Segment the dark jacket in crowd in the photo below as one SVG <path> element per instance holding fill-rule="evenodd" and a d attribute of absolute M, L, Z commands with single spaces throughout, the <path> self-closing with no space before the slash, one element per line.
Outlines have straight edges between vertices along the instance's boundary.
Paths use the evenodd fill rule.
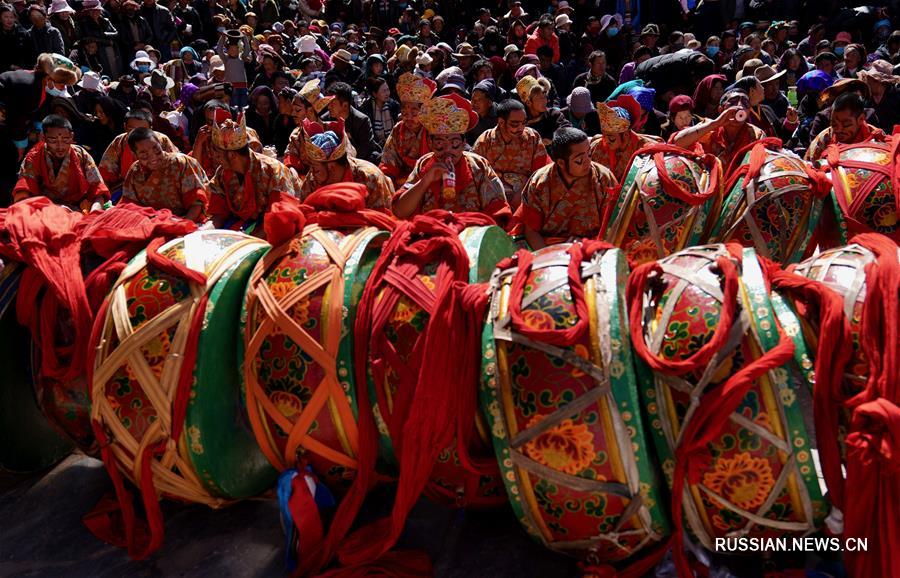
<path fill-rule="evenodd" d="M 590 71 L 577 75 L 572 83 L 572 87 L 585 87 L 590 91 L 592 102 L 604 102 L 615 89 L 618 85 L 615 79 L 607 72 L 598 80 L 589 79 Z"/>
<path fill-rule="evenodd" d="M 714 65 L 712 61 L 704 55 L 692 50 L 685 49 L 651 58 L 638 65 L 635 69 L 635 78 L 642 80 L 649 86 L 656 89 L 657 95 L 661 95 L 671 89 L 678 94 L 692 94 L 700 80 L 713 73 Z"/>
<path fill-rule="evenodd" d="M 65 46 L 62 34 L 58 29 L 50 25 L 49 20 L 42 29 L 32 26 L 29 32 L 33 41 L 35 54 L 48 53 L 65 54 Z"/>
<path fill-rule="evenodd" d="M 159 50 L 163 60 L 167 61 L 172 58 L 170 43 L 176 38 L 177 34 L 175 23 L 171 13 L 168 9 L 158 4 L 150 6 L 144 4 L 140 10 L 140 14 L 147 22 L 152 32 L 152 45 Z"/>
<path fill-rule="evenodd" d="M 357 158 L 369 161 L 376 165 L 380 162 L 382 150 L 375 140 L 370 118 L 355 108 L 351 106 L 348 118 L 345 121 L 345 130 L 351 143 L 354 147 L 357 153 Z"/>
<path fill-rule="evenodd" d="M 123 68 L 127 66 L 134 57 L 136 44 L 152 44 L 153 33 L 148 23 L 140 14 L 136 14 L 131 18 L 123 13 L 116 22 L 116 24 L 119 34 L 118 40 L 123 61 Z"/>
<path fill-rule="evenodd" d="M 21 70 L 3 72 L 0 76 L 0 101 L 6 106 L 6 124 L 11 140 L 20 141 L 28 137 L 34 119 L 43 118 L 40 113 L 46 112 L 47 104 L 41 105 L 41 97 L 43 93 L 46 76 L 42 71 Z"/>
<path fill-rule="evenodd" d="M 555 131 L 560 128 L 566 127 L 570 127 L 571 123 L 565 118 L 560 109 L 556 108 L 548 108 L 545 112 L 538 117 L 532 118 L 528 118 L 526 122 L 527 126 L 537 131 L 543 140 L 551 140 Z"/>
<path fill-rule="evenodd" d="M 10 32 L 0 31 L 0 71 L 5 71 L 10 70 L 13 66 L 30 69 L 33 68 L 36 59 L 36 55 L 34 51 L 34 45 L 31 39 L 30 33 L 17 23 Z"/>

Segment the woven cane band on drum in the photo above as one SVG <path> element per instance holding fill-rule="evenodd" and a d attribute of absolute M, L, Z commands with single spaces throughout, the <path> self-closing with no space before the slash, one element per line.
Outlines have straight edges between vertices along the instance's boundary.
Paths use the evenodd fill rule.
<path fill-rule="evenodd" d="M 780 262 L 795 262 L 802 258 L 820 218 L 825 196 L 830 192 L 830 184 L 825 175 L 792 153 L 781 149 L 781 141 L 777 139 L 765 139 L 750 146 L 740 165 L 730 174 L 725 188 L 727 197 L 711 237 L 714 242 L 737 242 L 755 248 L 758 255 Z"/>
<path fill-rule="evenodd" d="M 206 268 L 207 280 L 205 285 L 189 283 L 190 295 L 136 328 L 131 324 L 125 287 L 148 265 L 146 254 L 141 254 L 126 267 L 111 292 L 94 364 L 92 387 L 92 419 L 109 433 L 111 452 L 119 469 L 137 484 L 141 484 L 141 457 L 151 448 L 163 445 L 164 449 L 158 459 L 151 460 L 150 471 L 157 492 L 190 502 L 219 508 L 228 501 L 212 495 L 198 477 L 181 446 L 187 442 L 172 437 L 172 433 L 181 427 L 173 421 L 178 386 L 184 372 L 193 371 L 193 367 L 184 367 L 183 362 L 192 329 L 204 313 L 205 303 L 204 296 L 249 248 L 259 247 L 263 242 L 248 237 L 231 245 L 212 263 Z M 136 439 L 118 417 L 106 394 L 107 383 L 122 368 L 129 368 L 135 377 L 131 384 L 139 387 L 150 402 L 157 416 L 141 439 Z M 161 373 L 158 378 L 141 350 L 166 331 L 175 328 Z M 163 250 L 180 240 L 176 240 L 165 245 Z"/>
<path fill-rule="evenodd" d="M 661 527 L 651 511 L 655 493 L 646 487 L 649 478 L 642 475 L 628 431 L 636 425 L 624 419 L 612 390 L 611 368 L 621 368 L 621 341 L 611 334 L 612 314 L 624 314 L 624 307 L 604 283 L 603 276 L 616 276 L 615 261 L 618 251 L 604 248 L 583 257 L 580 251 L 538 252 L 533 261 L 495 272 L 491 283 L 493 296 L 490 317 L 493 321 L 492 338 L 496 344 L 496 352 L 488 348 L 484 355 L 489 361 L 495 354 L 497 382 L 491 398 L 500 402 L 497 412 L 491 411 L 494 433 L 508 449 L 497 455 L 509 463 L 503 466 L 511 495 L 518 504 L 513 506 L 532 533 L 551 549 L 594 556 L 607 560 L 622 560 L 663 537 L 655 528 Z M 560 401 L 551 413 L 521 430 L 515 409 L 513 377 L 508 356 L 513 344 L 538 351 L 591 378 L 595 386 L 565 402 Z M 598 411 L 604 438 L 613 442 L 603 449 L 608 456 L 615 481 L 595 480 L 541 463 L 529 455 L 529 449 L 540 437 L 567 425 L 577 427 L 582 422 L 572 423 L 573 417 L 592 409 Z M 518 331 L 511 310 L 511 300 L 519 300 L 522 319 L 527 309 L 551 293 L 571 284 L 572 260 L 578 260 L 574 272 L 583 288 L 587 319 L 584 332 L 574 338 L 579 343 L 590 334 L 588 351 L 578 354 L 575 349 L 542 341 L 539 335 L 529 337 Z M 542 508 L 532 479 L 545 480 L 564 491 L 616 495 L 628 503 L 615 521 L 608 515 L 597 523 L 611 525 L 610 529 L 586 539 L 561 540 L 556 537 Z M 531 275 L 539 281 L 526 293 L 516 291 L 514 280 L 517 275 Z M 485 375 L 489 382 L 494 382 L 494 364 L 490 362 Z M 554 269 L 567 268 L 571 276 L 548 273 Z M 490 400 L 488 408 L 496 404 Z"/>
<path fill-rule="evenodd" d="M 348 234 L 338 244 L 316 224 L 304 228 L 303 237 L 315 239 L 324 249 L 330 264 L 281 296 L 275 297 L 266 279 L 272 268 L 286 256 L 298 251 L 298 239 L 273 250 L 258 263 L 251 278 L 247 296 L 248 330 L 244 332 L 245 353 L 244 372 L 248 413 L 254 433 L 266 457 L 279 471 L 294 466 L 303 453 L 312 452 L 334 463 L 353 470 L 357 470 L 358 435 L 357 422 L 338 373 L 337 355 L 340 346 L 345 287 L 344 270 L 348 260 L 361 244 L 377 230 L 371 227 Z M 283 414 L 269 398 L 260 381 L 255 358 L 264 342 L 275 333 L 282 333 L 292 340 L 321 367 L 325 374 L 321 382 L 311 386 L 312 397 L 297 415 L 289 418 Z M 322 289 L 330 297 L 322 321 L 324 343 L 317 340 L 298 323 L 289 312 L 295 304 Z M 343 452 L 324 444 L 310 435 L 311 426 L 326 405 L 336 424 L 343 428 L 342 445 Z M 266 420 L 271 420 L 281 430 L 288 433 L 287 443 L 282 454 Z"/>
<path fill-rule="evenodd" d="M 769 299 L 765 279 L 752 250 L 746 250 L 735 303 L 726 303 L 722 289 L 701 271 L 716 270 L 716 263 L 729 258 L 729 252 L 723 244 L 689 249 L 659 263 L 659 276 L 666 275 L 670 281 L 662 310 L 644 327 L 647 353 L 662 361 L 661 350 L 682 296 L 687 291 L 701 291 L 721 305 L 723 312 L 729 307 L 738 307 L 731 327 L 720 326 L 719 331 L 727 331 L 722 346 L 717 348 L 710 360 L 695 369 L 701 377 L 693 383 L 682 373 L 656 370 L 651 396 L 657 402 L 664 443 L 676 457 L 674 479 L 678 481 L 679 457 L 685 432 L 691 429 L 691 421 L 711 391 L 722 390 L 726 384 L 712 385 L 714 376 L 723 372 L 745 339 L 752 358 L 744 360 L 743 372 L 779 347 L 784 350 L 773 367 L 754 378 L 761 383 L 761 402 L 769 414 L 776 413 L 777 419 L 767 419 L 768 428 L 739 412 L 740 403 L 735 407 L 727 420 L 773 446 L 779 453 L 782 466 L 779 474 L 773 478 L 765 496 L 755 508 L 742 508 L 707 486 L 706 478 L 689 480 L 684 484 L 680 502 L 690 528 L 705 547 L 712 548 L 715 536 L 704 500 L 747 521 L 745 525 L 729 534 L 746 535 L 754 533 L 754 526 L 800 535 L 814 531 L 824 512 L 820 495 L 812 495 L 818 488 L 807 440 L 798 437 L 794 430 L 805 431 L 802 417 L 795 411 L 788 415 L 776 385 L 785 379 L 781 367 L 793 357 L 799 363 L 806 350 L 796 346 L 789 349 L 780 346 L 800 331 L 796 318 Z M 772 516 L 772 507 L 786 488 L 796 520 L 784 520 Z M 685 394 L 691 399 L 682 421 L 676 414 L 672 390 Z M 691 269 L 676 262 L 684 258 L 695 258 L 699 264 Z M 701 466 L 701 472 L 709 473 L 721 457 Z M 651 297 L 645 292 L 641 298 L 645 309 L 649 306 Z M 803 360 L 804 366 L 813 367 L 807 355 Z M 744 460 L 753 460 L 753 455 L 748 453 Z M 811 375 L 803 373 L 804 383 Z"/>

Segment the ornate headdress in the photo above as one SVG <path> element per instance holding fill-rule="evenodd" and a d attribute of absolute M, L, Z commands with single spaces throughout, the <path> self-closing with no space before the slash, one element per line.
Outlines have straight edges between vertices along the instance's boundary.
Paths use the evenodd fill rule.
<path fill-rule="evenodd" d="M 524 76 L 516 83 L 516 91 L 522 103 L 527 103 L 535 90 L 540 89 L 546 94 L 549 93 L 550 87 L 551 86 L 549 80 L 545 78 L 536 78 L 532 76 Z"/>
<path fill-rule="evenodd" d="M 430 135 L 442 135 L 463 134 L 474 128 L 478 121 L 478 116 L 473 110 L 470 102 L 461 96 L 455 93 L 431 99 L 424 103 L 419 119 Z"/>
<path fill-rule="evenodd" d="M 631 124 L 631 117 L 629 112 L 624 108 L 617 106 L 610 107 L 604 103 L 596 103 L 597 112 L 600 120 L 601 131 L 605 133 L 619 134 L 629 131 Z"/>
<path fill-rule="evenodd" d="M 321 94 L 320 83 L 319 79 L 313 79 L 304 84 L 299 93 L 302 98 L 309 102 L 317 114 L 322 112 L 334 98 L 334 96 L 324 96 Z"/>
<path fill-rule="evenodd" d="M 329 122 L 324 125 L 305 119 L 303 123 L 303 149 L 307 159 L 314 162 L 329 162 L 338 160 L 347 155 L 347 140 L 342 121 Z"/>
<path fill-rule="evenodd" d="M 71 86 L 76 84 L 82 76 L 80 68 L 74 64 L 72 60 L 62 55 L 55 53 L 43 53 L 38 56 L 37 63 L 40 70 L 42 70 L 55 82 Z"/>
<path fill-rule="evenodd" d="M 220 123 L 217 118 L 212 124 L 211 135 L 213 145 L 217 148 L 225 150 L 240 150 L 249 144 L 249 138 L 244 115 L 239 113 L 237 122 L 228 117 Z"/>
<path fill-rule="evenodd" d="M 399 78 L 396 87 L 397 93 L 401 102 L 412 102 L 422 104 L 429 100 L 436 87 L 436 85 L 434 81 L 420 77 L 411 73 L 404 73 Z"/>

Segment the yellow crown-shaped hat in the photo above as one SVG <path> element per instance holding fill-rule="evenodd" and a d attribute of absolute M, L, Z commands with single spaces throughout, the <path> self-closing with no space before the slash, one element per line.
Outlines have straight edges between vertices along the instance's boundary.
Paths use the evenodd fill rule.
<path fill-rule="evenodd" d="M 301 97 L 311 105 L 317 114 L 322 112 L 334 98 L 334 96 L 324 96 L 321 94 L 320 81 L 317 79 L 313 79 L 304 84 L 299 93 Z"/>
<path fill-rule="evenodd" d="M 428 100 L 424 105 L 419 118 L 428 133 L 432 135 L 445 135 L 464 134 L 473 128 L 478 121 L 478 115 L 472 110 L 471 105 L 467 100 L 457 94 L 450 94 Z"/>
<path fill-rule="evenodd" d="M 302 135 L 303 151 L 307 160 L 314 162 L 329 162 L 338 160 L 347 154 L 347 140 L 344 130 L 343 121 L 336 121 L 323 124 L 304 120 Z"/>
<path fill-rule="evenodd" d="M 250 141 L 243 113 L 239 114 L 237 122 L 229 118 L 221 122 L 215 122 L 212 124 L 211 135 L 213 145 L 217 148 L 225 150 L 239 150 L 247 146 Z"/>
<path fill-rule="evenodd" d="M 436 86 L 433 81 L 418 76 L 411 73 L 404 73 L 399 78 L 396 87 L 397 93 L 401 102 L 410 102 L 422 104 L 429 100 Z"/>

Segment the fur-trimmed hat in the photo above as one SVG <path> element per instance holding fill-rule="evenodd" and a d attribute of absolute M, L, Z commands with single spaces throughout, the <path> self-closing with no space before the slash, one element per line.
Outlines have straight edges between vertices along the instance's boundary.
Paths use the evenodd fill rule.
<path fill-rule="evenodd" d="M 37 68 L 47 74 L 54 82 L 68 86 L 73 86 L 81 79 L 81 70 L 68 58 L 62 55 L 54 53 L 43 53 L 38 56 L 37 63 Z"/>
<path fill-rule="evenodd" d="M 550 81 L 544 77 L 536 78 L 532 76 L 524 76 L 516 83 L 516 91 L 519 98 L 523 103 L 527 103 L 530 99 L 534 91 L 538 89 L 542 90 L 545 95 L 549 93 L 551 86 Z"/>

